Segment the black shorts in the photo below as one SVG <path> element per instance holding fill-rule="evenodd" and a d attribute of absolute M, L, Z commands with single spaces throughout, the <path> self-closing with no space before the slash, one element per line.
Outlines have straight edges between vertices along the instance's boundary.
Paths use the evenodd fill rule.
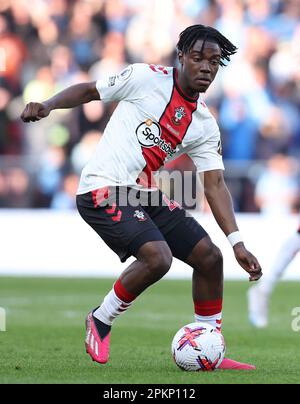
<path fill-rule="evenodd" d="M 76 201 L 78 210 L 83 219 L 91 226 L 104 241 L 119 257 L 122 262 L 132 255 L 136 257 L 139 249 L 144 244 L 151 241 L 166 241 L 171 251 L 173 256 L 185 262 L 196 244 L 207 235 L 206 231 L 201 227 L 199 223 L 174 201 L 170 201 L 161 191 L 138 191 L 128 188 L 116 187 L 118 188 L 106 188 L 81 195 L 77 195 Z M 129 193 L 134 194 L 134 204 L 129 197 Z"/>

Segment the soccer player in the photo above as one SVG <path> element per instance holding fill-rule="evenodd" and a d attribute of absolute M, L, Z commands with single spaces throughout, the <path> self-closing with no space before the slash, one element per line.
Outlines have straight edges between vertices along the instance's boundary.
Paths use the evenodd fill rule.
<path fill-rule="evenodd" d="M 83 83 L 70 87 L 43 103 L 29 103 L 21 115 L 25 122 L 36 121 L 47 116 L 52 110 L 60 108 L 71 108 L 93 100 L 119 101 L 93 157 L 82 172 L 77 198 L 77 206 L 82 217 L 101 237 L 123 262 L 132 255 L 137 259 L 123 272 L 99 307 L 89 313 L 86 320 L 86 350 L 94 361 L 105 364 L 108 360 L 111 328 L 115 319 L 130 308 L 140 294 L 147 288 L 159 280 L 169 271 L 173 256 L 193 267 L 193 298 L 196 321 L 204 321 L 221 330 L 223 289 L 223 271 L 222 254 L 199 223 L 185 212 L 179 204 L 168 199 L 155 185 L 153 174 L 168 160 L 186 153 L 192 158 L 199 173 L 204 173 L 204 184 L 205 194 L 217 222 L 232 245 L 236 259 L 243 269 L 248 272 L 250 281 L 257 281 L 261 276 L 261 268 L 256 258 L 246 249 L 236 223 L 230 194 L 224 182 L 220 133 L 217 123 L 199 95 L 206 92 L 213 81 L 219 69 L 238 49 L 216 29 L 200 25 L 193 25 L 181 32 L 177 47 L 180 68 L 141 64 L 133 64 L 119 74 L 90 83 Z M 254 369 L 254 366 L 240 363 L 226 358 L 221 365 L 221 369 Z"/>
<path fill-rule="evenodd" d="M 275 287 L 282 275 L 284 271 L 292 261 L 300 250 L 300 226 L 298 231 L 288 238 L 281 248 L 269 273 L 255 286 L 250 288 L 248 292 L 248 314 L 250 323 L 257 328 L 265 328 L 268 324 L 268 319 L 269 303 L 271 295 Z"/>

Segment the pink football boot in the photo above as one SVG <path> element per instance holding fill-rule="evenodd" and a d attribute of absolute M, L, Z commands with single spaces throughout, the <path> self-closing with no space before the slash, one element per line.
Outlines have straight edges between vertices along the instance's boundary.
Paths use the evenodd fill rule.
<path fill-rule="evenodd" d="M 98 333 L 96 325 L 91 311 L 86 318 L 86 337 L 85 341 L 86 351 L 91 357 L 93 361 L 103 364 L 107 363 L 109 358 L 110 336 L 110 331 L 105 338 L 101 339 Z"/>
<path fill-rule="evenodd" d="M 217 369 L 224 370 L 256 370 L 256 367 L 253 365 L 243 363 L 232 360 L 228 358 L 224 358 L 220 365 L 219 365 Z M 220 330 L 216 330 L 220 333 L 222 332 Z"/>
<path fill-rule="evenodd" d="M 225 370 L 256 370 L 256 367 L 253 365 L 242 363 L 226 358 L 224 358 L 222 362 L 219 366 L 218 369 Z"/>

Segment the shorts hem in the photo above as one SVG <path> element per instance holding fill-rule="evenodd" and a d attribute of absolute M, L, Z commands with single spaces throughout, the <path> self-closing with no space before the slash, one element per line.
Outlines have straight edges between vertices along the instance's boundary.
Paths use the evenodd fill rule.
<path fill-rule="evenodd" d="M 150 229 L 152 230 L 147 230 L 142 233 L 138 234 L 129 244 L 127 253 L 124 257 L 120 257 L 121 262 L 124 262 L 132 255 L 136 257 L 139 250 L 144 244 L 148 242 L 159 241 L 166 241 L 163 235 L 156 229 Z"/>

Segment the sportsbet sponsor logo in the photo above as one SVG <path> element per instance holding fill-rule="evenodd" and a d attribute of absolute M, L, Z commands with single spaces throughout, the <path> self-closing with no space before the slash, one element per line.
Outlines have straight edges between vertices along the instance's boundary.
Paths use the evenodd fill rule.
<path fill-rule="evenodd" d="M 165 140 L 161 138 L 161 129 L 159 124 L 149 119 L 145 123 L 140 124 L 136 130 L 136 134 L 139 142 L 143 147 L 149 148 L 157 146 L 168 155 L 171 157 L 176 153 L 176 148 L 173 150 L 171 144 L 166 142 Z"/>

